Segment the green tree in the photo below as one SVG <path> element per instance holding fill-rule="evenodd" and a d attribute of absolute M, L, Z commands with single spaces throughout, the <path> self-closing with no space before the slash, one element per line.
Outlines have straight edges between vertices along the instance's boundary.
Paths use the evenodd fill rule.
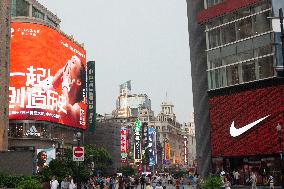
<path fill-rule="evenodd" d="M 43 176 L 44 180 L 50 179 L 53 175 L 57 177 L 60 181 L 65 177 L 69 175 L 74 176 L 72 177 L 76 178 L 78 173 L 81 181 L 85 181 L 88 180 L 91 172 L 91 165 L 92 161 L 94 164 L 95 170 L 98 170 L 103 171 L 109 166 L 112 164 L 112 159 L 109 153 L 103 148 L 98 148 L 94 145 L 86 145 L 85 148 L 85 155 L 84 162 L 80 162 L 78 168 L 78 163 L 73 161 L 72 149 L 68 148 L 69 149 L 64 149 L 64 153 L 61 157 L 51 161 L 48 168 L 44 169 L 41 174 Z"/>
<path fill-rule="evenodd" d="M 27 179 L 20 181 L 17 185 L 15 189 L 40 189 L 42 188 L 41 185 L 40 181 L 36 179 L 32 178 L 28 178 L 30 179 Z"/>
<path fill-rule="evenodd" d="M 221 176 L 215 176 L 211 174 L 209 176 L 204 179 L 202 186 L 202 188 L 207 189 L 220 189 L 221 185 L 222 185 L 222 181 L 220 177 Z"/>
<path fill-rule="evenodd" d="M 129 175 L 127 176 L 131 175 L 134 175 L 136 172 L 137 171 L 133 168 L 129 166 L 122 166 L 124 167 L 120 167 L 118 170 L 118 172 L 122 173 L 124 175 Z"/>

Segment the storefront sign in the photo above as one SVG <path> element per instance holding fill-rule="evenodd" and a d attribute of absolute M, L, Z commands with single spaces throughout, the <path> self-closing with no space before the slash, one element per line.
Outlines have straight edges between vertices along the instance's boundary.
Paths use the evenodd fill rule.
<path fill-rule="evenodd" d="M 135 126 L 134 131 L 134 158 L 135 162 L 137 162 L 141 161 L 142 157 L 141 150 L 141 123 L 137 118 L 134 123 Z"/>

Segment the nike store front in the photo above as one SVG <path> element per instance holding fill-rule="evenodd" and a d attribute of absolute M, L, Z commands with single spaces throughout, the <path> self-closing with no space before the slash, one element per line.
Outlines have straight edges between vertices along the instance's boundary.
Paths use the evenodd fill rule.
<path fill-rule="evenodd" d="M 262 185 L 266 183 L 270 173 L 274 178 L 274 183 L 279 186 L 281 182 L 281 173 L 283 176 L 283 161 L 281 165 L 281 159 L 280 155 L 283 151 L 284 141 L 283 142 L 284 134 L 283 110 L 284 100 L 284 88 L 283 81 L 273 77 L 272 79 L 260 81 L 254 83 L 250 83 L 242 86 L 237 86 L 217 91 L 210 92 L 210 98 L 209 102 L 210 110 L 211 139 L 212 159 L 213 173 L 219 173 L 223 170 L 230 174 L 237 169 L 241 176 L 239 181 L 241 185 L 249 185 L 249 179 L 252 171 L 256 172 L 257 178 L 257 184 Z M 282 129 L 280 132 L 276 128 L 278 124 L 282 125 Z"/>
<path fill-rule="evenodd" d="M 207 68 L 209 117 L 210 122 L 211 148 L 211 152 L 213 172 L 219 173 L 223 170 L 228 173 L 232 173 L 236 169 L 240 174 L 240 184 L 248 184 L 249 176 L 252 171 L 256 172 L 258 185 L 264 184 L 269 174 L 273 175 L 275 185 L 280 185 L 282 179 L 279 177 L 284 174 L 283 170 L 284 164 L 281 160 L 280 154 L 284 151 L 284 79 L 276 78 L 275 67 L 283 65 L 282 51 L 279 26 L 280 24 L 279 20 L 268 17 L 279 17 L 279 8 L 284 8 L 284 0 L 230 0 L 216 1 L 204 0 L 204 9 L 198 13 L 197 18 L 199 24 L 205 27 L 204 33 L 206 37 L 206 61 Z M 282 130 L 275 129 L 279 123 L 282 127 Z M 200 48 L 200 52 L 205 50 Z"/>

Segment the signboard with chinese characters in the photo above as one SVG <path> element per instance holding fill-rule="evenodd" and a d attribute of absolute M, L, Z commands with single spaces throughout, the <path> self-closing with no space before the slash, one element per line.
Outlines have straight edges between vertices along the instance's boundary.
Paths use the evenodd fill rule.
<path fill-rule="evenodd" d="M 170 144 L 169 143 L 165 143 L 165 160 L 170 160 Z"/>
<path fill-rule="evenodd" d="M 142 158 L 141 149 L 141 123 L 137 118 L 134 123 L 134 158 L 135 162 L 140 162 Z"/>
<path fill-rule="evenodd" d="M 154 128 L 148 128 L 148 146 L 147 146 L 149 161 L 149 165 L 152 166 L 156 164 L 156 133 Z"/>
<path fill-rule="evenodd" d="M 49 27 L 42 25 L 29 23 L 13 22 L 11 25 L 11 40 L 10 63 L 10 76 L 9 99 L 9 119 L 20 120 L 43 120 L 53 122 L 78 128 L 86 129 L 86 114 L 85 92 L 86 78 L 86 52 L 78 45 L 70 40 L 58 31 Z"/>
<path fill-rule="evenodd" d="M 126 127 L 122 127 L 121 130 L 121 162 L 125 162 L 123 163 L 127 162 L 128 150 L 128 131 Z"/>
<path fill-rule="evenodd" d="M 184 146 L 183 144 L 184 150 L 184 165 L 188 165 L 188 141 L 186 136 L 184 136 L 184 142 L 183 140 Z"/>
<path fill-rule="evenodd" d="M 95 61 L 88 61 L 87 64 L 87 92 L 86 90 L 87 96 L 86 100 L 87 108 L 87 127 L 89 131 L 90 132 L 94 132 L 96 121 L 96 99 L 95 80 Z"/>

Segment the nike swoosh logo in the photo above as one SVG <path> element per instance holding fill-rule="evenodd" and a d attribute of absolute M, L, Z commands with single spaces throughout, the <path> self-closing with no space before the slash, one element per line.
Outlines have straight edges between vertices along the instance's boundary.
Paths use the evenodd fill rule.
<path fill-rule="evenodd" d="M 269 116 L 266 116 L 257 120 L 242 127 L 237 129 L 238 128 L 235 128 L 234 124 L 234 120 L 232 123 L 230 129 L 230 133 L 232 137 L 236 137 L 244 133 L 259 123 L 271 115 L 267 115 Z"/>

